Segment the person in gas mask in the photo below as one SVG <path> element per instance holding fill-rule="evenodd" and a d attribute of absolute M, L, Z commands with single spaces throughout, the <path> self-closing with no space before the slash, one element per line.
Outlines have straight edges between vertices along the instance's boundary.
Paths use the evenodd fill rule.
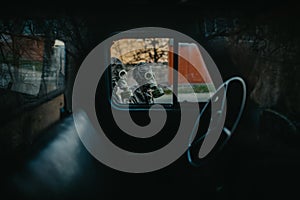
<path fill-rule="evenodd" d="M 156 81 L 154 73 L 153 74 L 151 63 L 140 63 L 135 66 L 135 67 L 133 71 L 133 77 L 138 84 L 138 87 L 134 90 L 133 95 L 131 98 L 131 102 L 137 104 L 153 104 L 154 102 L 154 98 L 162 97 L 160 96 L 164 95 L 164 90 L 160 87 L 159 87 Z"/>
<path fill-rule="evenodd" d="M 110 70 L 111 68 L 112 86 L 113 90 L 112 91 L 112 100 L 116 103 L 129 103 L 132 95 L 132 93 L 128 86 L 127 81 L 127 72 L 123 63 L 118 58 L 112 57 L 111 59 Z"/>

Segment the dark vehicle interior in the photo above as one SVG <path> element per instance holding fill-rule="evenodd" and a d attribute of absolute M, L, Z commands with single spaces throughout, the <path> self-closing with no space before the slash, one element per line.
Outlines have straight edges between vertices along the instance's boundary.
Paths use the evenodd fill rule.
<path fill-rule="evenodd" d="M 258 1 L 238 2 L 182 0 L 169 1 L 131 0 L 118 2 L 114 1 L 89 3 L 40 3 L 24 2 L 17 5 L 6 1 L 0 14 L 0 186 L 2 199 L 87 199 L 136 198 L 158 198 L 249 199 L 297 198 L 300 174 L 300 92 L 300 46 L 299 7 L 291 1 L 269 3 Z M 215 143 L 203 158 L 199 157 L 201 150 L 216 128 L 210 125 L 219 119 L 224 120 Z M 99 126 L 104 134 L 100 138 L 94 129 Z M 164 156 L 150 157 L 164 151 Z M 104 142 L 110 140 L 111 146 Z M 166 154 L 165 147 L 170 147 Z M 137 155 L 138 159 L 130 159 Z"/>

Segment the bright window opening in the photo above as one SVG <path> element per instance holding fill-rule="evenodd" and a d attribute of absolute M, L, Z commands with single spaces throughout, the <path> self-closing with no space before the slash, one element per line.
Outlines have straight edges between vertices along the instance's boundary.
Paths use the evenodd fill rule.
<path fill-rule="evenodd" d="M 110 48 L 111 60 L 112 100 L 118 104 L 152 104 L 156 103 L 165 104 L 173 104 L 173 88 L 177 89 L 177 98 L 179 102 L 205 102 L 209 100 L 215 91 L 215 89 L 201 53 L 196 44 L 192 43 L 178 43 L 178 62 L 174 63 L 175 52 L 173 52 L 174 46 L 174 40 L 170 38 L 144 38 L 142 39 L 131 38 L 127 39 L 122 39 L 115 41 Z M 180 76 L 175 81 L 173 68 L 176 63 Z"/>
<path fill-rule="evenodd" d="M 208 101 L 215 91 L 215 88 L 206 66 L 201 53 L 199 49 L 196 44 L 192 43 L 178 43 L 178 50 L 179 51 L 178 58 L 178 73 L 182 75 L 178 77 L 178 102 L 204 102 Z M 173 66 L 172 60 L 173 54 L 169 59 L 170 66 Z M 170 80 L 172 83 L 172 74 L 170 74 Z"/>
<path fill-rule="evenodd" d="M 173 104 L 172 85 L 169 80 L 169 50 L 172 39 L 168 38 L 144 38 L 142 39 L 123 39 L 115 41 L 111 47 L 111 74 L 113 91 L 112 100 L 117 103 L 122 104 L 152 104 L 156 103 L 165 104 Z"/>

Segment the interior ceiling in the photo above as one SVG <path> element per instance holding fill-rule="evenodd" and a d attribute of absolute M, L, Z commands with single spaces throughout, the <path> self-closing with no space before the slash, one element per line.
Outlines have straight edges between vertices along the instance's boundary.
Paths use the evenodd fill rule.
<path fill-rule="evenodd" d="M 198 0 L 122 0 L 124 1 L 116 0 L 108 0 L 104 1 L 73 1 L 72 3 L 65 1 L 51 1 L 48 3 L 44 3 L 41 1 L 32 2 L 26 1 L 16 3 L 12 1 L 6 1 L 1 3 L 1 7 L 7 9 L 2 9 L 0 15 L 13 17 L 20 16 L 38 16 L 42 17 L 51 16 L 56 16 L 68 14 L 77 16 L 88 15 L 93 15 L 109 17 L 110 18 L 122 17 L 125 15 L 147 17 L 146 14 L 154 16 L 158 9 L 163 10 L 168 14 L 173 17 L 180 15 L 180 17 L 203 14 L 205 15 L 212 14 L 230 14 L 234 13 L 245 14 L 250 14 L 261 13 L 276 10 L 281 10 L 287 8 L 296 8 L 292 1 L 275 1 L 271 3 L 257 0 L 239 1 L 204 0 L 206 1 Z"/>

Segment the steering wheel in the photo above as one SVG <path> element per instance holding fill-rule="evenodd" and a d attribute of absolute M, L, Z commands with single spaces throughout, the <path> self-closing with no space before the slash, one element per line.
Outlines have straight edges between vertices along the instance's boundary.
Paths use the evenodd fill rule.
<path fill-rule="evenodd" d="M 218 149 L 217 148 L 218 151 L 222 149 L 224 147 L 231 137 L 233 133 L 236 129 L 242 115 L 243 110 L 244 110 L 246 99 L 246 85 L 243 79 L 239 77 L 232 77 L 225 82 L 221 85 L 218 88 L 215 93 L 204 106 L 200 113 L 199 114 L 195 123 L 195 127 L 196 127 L 197 123 L 200 123 L 200 120 L 206 110 L 206 109 L 211 102 L 221 100 L 221 106 L 220 110 L 217 110 L 217 114 L 223 115 L 226 111 L 225 109 L 227 92 L 228 87 L 231 82 L 236 81 L 240 83 L 242 87 L 243 93 L 240 108 L 237 117 L 234 122 L 230 130 L 228 127 L 224 126 L 222 130 L 223 135 L 225 138 Z M 194 128 L 192 133 L 191 133 L 187 151 L 187 155 L 189 163 L 192 165 L 197 167 L 203 164 L 203 161 L 202 163 L 200 158 L 198 162 L 196 162 L 192 157 L 191 148 L 195 145 L 200 144 L 211 131 L 211 129 L 208 129 L 206 133 L 198 139 L 194 141 L 191 139 L 197 134 L 197 130 Z M 218 95 L 215 95 L 223 88 L 224 88 L 224 92 L 222 97 L 220 100 Z"/>

